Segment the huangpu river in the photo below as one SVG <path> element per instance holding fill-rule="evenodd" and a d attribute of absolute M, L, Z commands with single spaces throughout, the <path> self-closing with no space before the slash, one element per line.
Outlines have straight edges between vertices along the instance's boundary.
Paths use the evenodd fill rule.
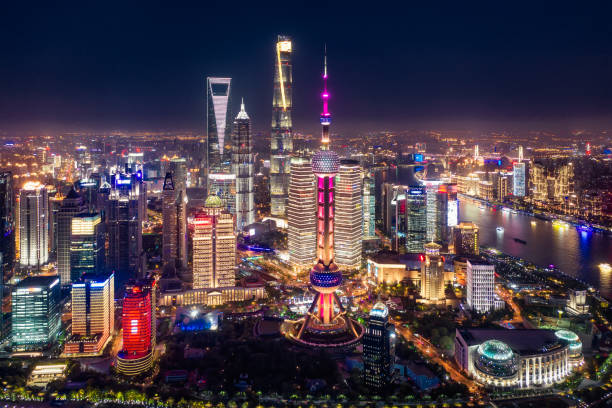
<path fill-rule="evenodd" d="M 554 265 L 563 272 L 586 282 L 600 291 L 602 295 L 612 299 L 612 271 L 599 265 L 604 264 L 612 265 L 612 236 L 597 232 L 578 231 L 572 224 L 564 228 L 555 225 L 551 222 L 525 215 L 483 207 L 479 203 L 460 198 L 459 220 L 475 222 L 480 228 L 480 244 L 496 248 L 500 251 L 526 260 L 540 266 Z M 526 242 L 527 243 L 516 242 L 515 237 Z M 497 231 L 497 227 L 503 227 L 504 231 Z"/>

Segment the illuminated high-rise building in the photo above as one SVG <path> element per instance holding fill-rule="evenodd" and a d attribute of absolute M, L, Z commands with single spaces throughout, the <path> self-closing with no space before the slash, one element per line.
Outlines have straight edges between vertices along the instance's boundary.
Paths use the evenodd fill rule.
<path fill-rule="evenodd" d="M 322 146 L 312 159 L 312 170 L 316 177 L 317 223 L 317 237 L 316 244 L 318 260 L 311 270 L 310 275 L 311 286 L 316 293 L 314 300 L 305 317 L 297 322 L 291 323 L 284 330 L 286 336 L 291 340 L 305 346 L 325 348 L 349 348 L 354 346 L 363 335 L 363 327 L 348 316 L 336 292 L 342 284 L 342 273 L 334 261 L 335 203 L 335 177 L 339 170 L 340 163 L 339 156 L 329 149 L 330 139 L 329 127 L 331 123 L 331 114 L 328 110 L 327 71 L 327 62 L 325 57 L 323 80 L 324 78 L 324 89 L 322 94 L 323 106 L 323 111 L 320 116 L 320 122 L 322 126 Z"/>
<path fill-rule="evenodd" d="M 455 254 L 464 256 L 471 255 L 479 255 L 479 227 L 475 224 L 471 222 L 462 222 L 453 228 L 453 245 Z"/>
<path fill-rule="evenodd" d="M 200 214 L 196 214 L 193 223 L 194 227 L 193 244 L 193 289 L 227 287 L 235 286 L 236 246 L 236 236 L 234 232 L 234 223 L 233 216 L 226 211 L 220 198 L 214 195 L 210 195 L 206 200 L 204 211 Z"/>
<path fill-rule="evenodd" d="M 524 197 L 526 194 L 526 164 L 523 162 L 517 162 L 513 164 L 513 195 L 517 197 Z"/>
<path fill-rule="evenodd" d="M 378 302 L 373 307 L 370 312 L 367 326 L 362 340 L 363 348 L 363 368 L 364 383 L 367 387 L 377 390 L 383 389 L 391 383 L 394 362 L 395 348 L 395 329 L 393 324 L 389 323 L 389 314 L 388 309 L 382 302 Z"/>
<path fill-rule="evenodd" d="M 84 213 L 73 216 L 71 220 L 70 262 L 71 281 L 75 281 L 85 274 L 99 274 L 103 272 L 105 268 L 105 248 L 104 225 L 101 218 L 101 214 L 97 213 Z"/>
<path fill-rule="evenodd" d="M 48 195 L 47 190 L 44 185 L 34 182 L 27 182 L 20 191 L 19 196 L 19 201 L 20 209 L 19 213 L 20 221 L 20 266 L 26 268 L 38 268 L 48 262 L 49 247 L 48 242 L 49 234 L 48 229 L 49 225 L 48 221 Z"/>
<path fill-rule="evenodd" d="M 421 264 L 421 281 L 420 294 L 423 299 L 433 302 L 437 302 L 445 299 L 444 274 L 444 258 L 440 254 L 440 250 L 441 246 L 435 243 L 428 243 L 424 245 L 425 251 L 425 255 L 422 259 Z"/>
<path fill-rule="evenodd" d="M 12 334 L 12 345 L 14 350 L 41 350 L 46 348 L 56 341 L 61 329 L 61 306 L 60 281 L 57 275 L 51 276 L 31 276 L 21 281 L 13 287 L 11 304 Z"/>
<path fill-rule="evenodd" d="M 350 269 L 357 269 L 361 268 L 363 239 L 362 182 L 362 170 L 358 161 L 352 160 L 341 160 L 338 173 L 336 179 L 337 186 L 335 196 L 335 206 L 336 218 L 334 240 L 335 238 L 335 260 L 339 267 Z"/>
<path fill-rule="evenodd" d="M 101 274 L 85 274 L 76 282 L 72 284 L 71 296 L 72 314 L 72 334 L 65 343 L 64 351 L 65 355 L 96 355 L 100 354 L 111 337 L 115 327 L 114 286 L 114 274 L 109 275 Z"/>
<path fill-rule="evenodd" d="M 57 266 L 62 286 L 68 286 L 80 276 L 71 273 L 71 237 L 72 219 L 75 215 L 84 213 L 86 209 L 84 202 L 81 196 L 72 188 L 65 198 L 61 201 L 57 214 L 53 215 L 57 217 Z"/>
<path fill-rule="evenodd" d="M 207 161 L 206 166 L 209 174 L 223 172 L 228 172 L 230 167 L 231 137 L 231 78 L 208 77 L 206 81 L 207 107 L 206 124 L 207 122 Z"/>
<path fill-rule="evenodd" d="M 292 42 L 288 36 L 278 35 L 275 52 L 274 87 L 271 130 L 270 185 L 271 207 L 271 216 L 285 218 L 288 198 L 290 167 L 290 158 L 293 151 L 292 132 L 292 64 L 291 60 Z"/>
<path fill-rule="evenodd" d="M 0 174 L 0 253 L 3 255 L 1 269 L 6 273 L 12 270 L 15 259 L 15 202 L 13 180 L 11 171 L 2 171 Z"/>
<path fill-rule="evenodd" d="M 297 271 L 312 267 L 316 257 L 316 236 L 317 232 L 316 217 L 315 179 L 309 159 L 294 156 L 291 160 L 291 174 L 287 212 L 289 261 L 293 269 Z"/>
<path fill-rule="evenodd" d="M 111 188 L 108 199 L 106 220 L 109 241 L 108 256 L 106 263 L 109 270 L 114 272 L 118 287 L 129 279 L 141 276 L 143 269 L 142 222 L 146 209 L 146 186 L 138 173 L 133 175 L 116 174 L 111 177 Z"/>
<path fill-rule="evenodd" d="M 117 354 L 117 369 L 120 373 L 130 376 L 137 375 L 147 371 L 152 367 L 153 358 L 152 325 L 153 320 L 152 317 L 153 310 L 151 300 L 151 292 L 140 285 L 131 285 L 126 290 L 123 302 L 122 324 L 123 332 L 123 349 Z"/>
<path fill-rule="evenodd" d="M 440 184 L 435 194 L 436 200 L 436 217 L 433 241 L 445 245 L 449 243 L 451 239 L 451 235 L 452 227 L 457 224 L 458 212 L 457 189 L 456 184 Z"/>
<path fill-rule="evenodd" d="M 241 109 L 234 121 L 233 129 L 232 152 L 231 158 L 232 162 L 232 172 L 236 179 L 236 227 L 237 231 L 242 231 L 249 225 L 255 222 L 254 181 L 254 166 L 253 145 L 251 133 L 251 124 L 250 119 L 245 109 L 244 100 L 241 104 Z"/>
<path fill-rule="evenodd" d="M 366 176 L 363 180 L 363 194 L 362 199 L 363 221 L 363 235 L 364 239 L 370 239 L 376 237 L 375 223 L 376 219 L 375 213 L 376 209 L 376 204 L 375 183 L 373 178 Z"/>
<path fill-rule="evenodd" d="M 487 313 L 494 310 L 495 292 L 494 278 L 495 272 L 495 267 L 490 263 L 476 259 L 467 259 L 467 283 L 466 287 L 467 295 L 467 304 L 469 308 L 480 313 Z"/>
<path fill-rule="evenodd" d="M 422 252 L 423 246 L 427 241 L 427 192 L 425 186 L 415 184 L 408 187 L 405 191 L 405 223 L 406 251 L 409 253 L 418 253 Z"/>
<path fill-rule="evenodd" d="M 163 220 L 162 229 L 162 259 L 165 264 L 169 264 L 176 267 L 183 268 L 187 266 L 187 235 L 186 202 L 185 189 L 175 188 L 172 173 L 168 172 L 165 178 L 162 193 L 162 216 Z"/>

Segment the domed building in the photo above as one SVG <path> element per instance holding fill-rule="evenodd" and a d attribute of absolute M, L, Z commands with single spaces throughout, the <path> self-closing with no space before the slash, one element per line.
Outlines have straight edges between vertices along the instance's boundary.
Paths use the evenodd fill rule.
<path fill-rule="evenodd" d="M 462 370 L 486 387 L 499 388 L 519 388 L 550 387 L 565 380 L 570 375 L 575 364 L 573 363 L 576 353 L 579 340 L 574 333 L 565 331 L 559 333 L 552 330 L 530 329 L 517 330 L 497 329 L 458 329 L 455 338 L 455 360 Z M 574 343 L 574 351 L 570 350 Z"/>
<path fill-rule="evenodd" d="M 569 358 L 570 362 L 573 366 L 577 366 L 581 365 L 584 361 L 582 350 L 582 343 L 579 337 L 574 332 L 567 330 L 558 330 L 555 334 L 560 340 L 568 343 L 569 347 Z"/>
<path fill-rule="evenodd" d="M 519 370 L 518 363 L 518 356 L 506 343 L 496 340 L 488 340 L 478 346 L 476 353 L 474 364 L 475 369 L 474 374 L 481 382 L 498 386 L 512 386 L 516 385 Z"/>

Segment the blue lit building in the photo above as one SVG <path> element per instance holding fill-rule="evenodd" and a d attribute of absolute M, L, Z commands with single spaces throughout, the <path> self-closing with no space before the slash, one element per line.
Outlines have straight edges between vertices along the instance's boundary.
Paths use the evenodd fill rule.
<path fill-rule="evenodd" d="M 13 287 L 12 294 L 12 345 L 14 350 L 42 350 L 51 345 L 56 339 L 61 329 L 60 308 L 60 281 L 58 275 L 52 276 L 32 276 L 23 280 Z"/>

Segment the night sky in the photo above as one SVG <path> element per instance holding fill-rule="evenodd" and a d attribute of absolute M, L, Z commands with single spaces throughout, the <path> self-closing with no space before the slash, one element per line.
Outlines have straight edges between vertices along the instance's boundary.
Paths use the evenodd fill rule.
<path fill-rule="evenodd" d="M 143 2 L 96 2 L 61 3 L 62 7 L 0 5 L 0 130 L 174 130 L 183 129 L 203 131 L 204 83 L 206 76 L 233 76 L 235 106 L 243 95 L 256 131 L 268 131 L 271 112 L 275 34 L 284 33 L 294 38 L 294 129 L 309 132 L 318 128 L 320 77 L 323 44 L 328 43 L 331 108 L 335 131 L 496 126 L 606 126 L 612 124 L 612 9 L 609 2 L 579 4 L 588 2 L 453 2 L 435 7 L 422 6 L 429 2 L 386 4 L 382 2 L 303 2 L 291 0 L 268 2 L 196 2 L 197 6 L 163 7 Z"/>

